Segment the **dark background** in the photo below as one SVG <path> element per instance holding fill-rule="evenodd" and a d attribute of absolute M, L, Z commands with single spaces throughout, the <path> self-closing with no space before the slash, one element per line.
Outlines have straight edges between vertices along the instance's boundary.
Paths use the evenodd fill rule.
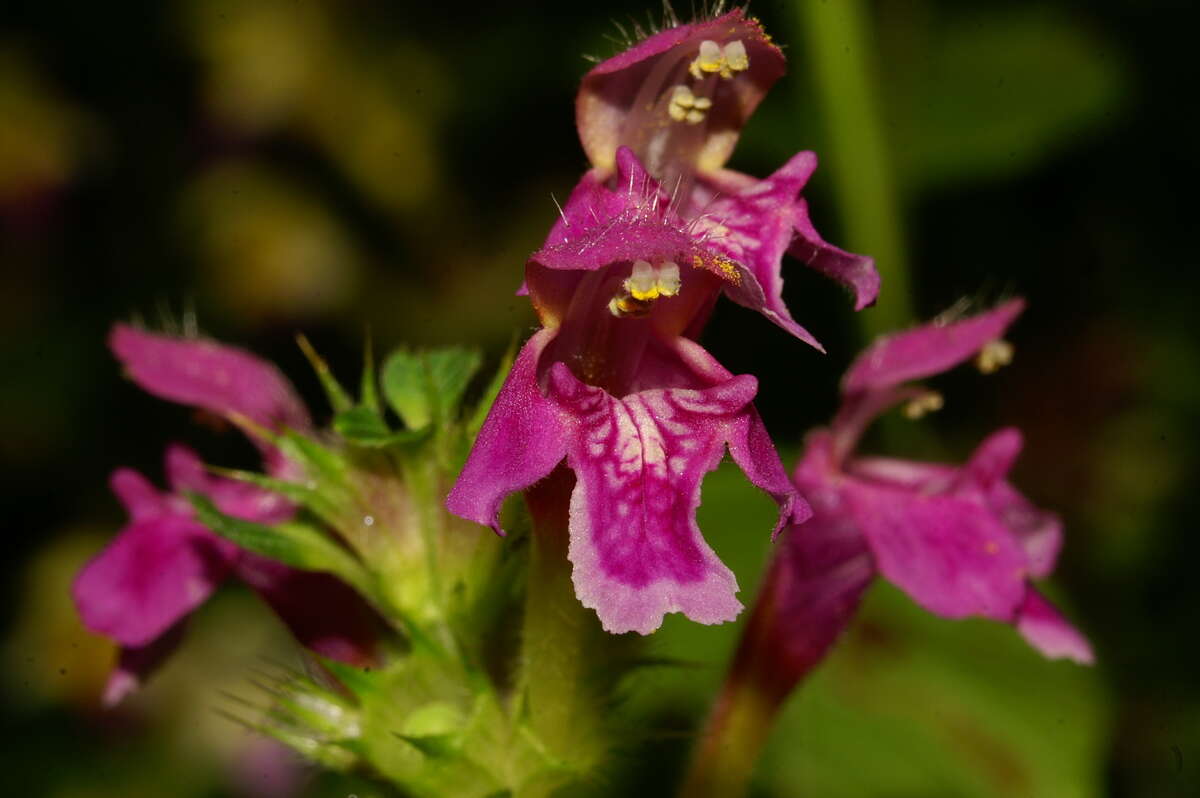
<path fill-rule="evenodd" d="M 513 296 L 525 256 L 536 247 L 586 163 L 574 134 L 572 98 L 588 54 L 611 55 L 617 22 L 647 19 L 643 4 L 504 3 L 488 9 L 441 4 L 259 0 L 86 4 L 14 1 L 0 11 L 0 474 L 7 553 L 2 584 L 5 706 L 0 774 L 25 796 L 160 795 L 166 777 L 173 795 L 268 795 L 246 772 L 265 772 L 250 739 L 213 713 L 212 692 L 264 652 L 287 649 L 267 616 L 235 589 L 199 615 L 196 633 L 161 679 L 125 710 L 102 714 L 95 703 L 112 651 L 80 629 L 65 594 L 71 575 L 123 522 L 105 479 L 120 464 L 159 478 L 163 444 L 186 439 L 215 463 L 251 463 L 246 445 L 193 424 L 187 411 L 149 399 L 122 379 L 104 344 L 112 322 L 139 318 L 159 329 L 199 328 L 275 359 L 319 409 L 317 386 L 291 338 L 303 329 L 342 374 L 355 376 L 365 327 L 380 346 L 472 342 L 496 359 L 514 334 L 535 325 L 525 301 Z M 916 431 L 898 427 L 876 443 L 894 453 L 960 458 L 992 427 L 1016 423 L 1027 436 L 1015 479 L 1037 503 L 1063 513 L 1069 530 L 1055 593 L 1097 646 L 1096 670 L 1020 661 L 1031 682 L 1011 684 L 1013 700 L 1047 678 L 1084 707 L 1066 721 L 1086 743 L 1065 745 L 1051 726 L 1004 732 L 1047 754 L 1025 781 L 947 776 L 964 758 L 935 744 L 917 776 L 843 789 L 850 795 L 1064 795 L 1053 785 L 1074 784 L 1079 795 L 1164 796 L 1200 794 L 1200 685 L 1197 681 L 1196 460 L 1200 390 L 1193 187 L 1198 173 L 1194 4 L 1124 0 L 1025 2 L 898 0 L 860 4 L 867 38 L 813 42 L 816 0 L 762 0 L 752 9 L 787 50 L 791 68 L 752 120 L 730 165 L 763 176 L 798 148 L 814 148 L 824 160 L 807 192 L 818 229 L 831 241 L 873 254 L 913 285 L 864 313 L 912 324 L 967 298 L 977 307 L 1019 293 L 1031 306 L 1013 332 L 1016 362 L 992 379 L 959 373 L 940 381 L 948 407 Z M 791 263 L 786 294 L 794 315 L 827 345 L 822 357 L 741 308 L 721 306 L 703 341 L 729 369 L 760 376 L 760 408 L 787 457 L 836 404 L 835 381 L 875 323 L 855 316 L 840 290 Z M 810 726 L 804 735 L 783 728 L 773 750 L 833 748 L 794 780 L 766 775 L 762 794 L 831 794 L 819 770 L 887 768 L 860 733 L 822 736 Z M 830 104 L 851 65 L 867 67 L 874 91 L 866 115 L 839 119 Z M 1001 729 L 1003 712 L 962 690 L 972 727 Z M 877 206 L 900 243 L 891 245 L 855 212 Z M 857 150 L 865 129 L 883 141 L 884 169 Z M 308 789 L 344 795 L 346 784 L 317 780 Z M 937 621 L 932 634 L 955 636 L 957 625 Z"/>

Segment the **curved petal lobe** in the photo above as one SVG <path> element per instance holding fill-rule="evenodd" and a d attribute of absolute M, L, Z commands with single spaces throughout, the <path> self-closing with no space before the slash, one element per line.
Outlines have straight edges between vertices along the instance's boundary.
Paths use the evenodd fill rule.
<path fill-rule="evenodd" d="M 976 354 L 985 344 L 1002 337 L 1009 326 L 1024 309 L 1025 303 L 1020 299 L 1013 299 L 989 311 L 956 322 L 927 324 L 902 332 L 878 338 L 856 359 L 844 377 L 842 389 L 846 394 L 887 389 L 902 383 L 935 375 L 954 367 Z"/>
<path fill-rule="evenodd" d="M 126 647 L 136 648 L 146 646 L 206 600 L 229 572 L 229 554 L 218 539 L 196 521 L 182 515 L 164 515 L 132 521 L 110 545 L 86 565 L 76 578 L 72 592 L 81 617 L 90 630 L 110 637 Z"/>
<path fill-rule="evenodd" d="M 537 364 L 542 351 L 554 338 L 554 330 L 541 330 L 524 345 L 490 411 L 464 467 L 446 500 L 446 507 L 454 515 L 492 527 L 499 534 L 504 534 L 498 517 L 504 500 L 511 493 L 526 488 L 549 474 L 566 454 L 565 434 L 559 407 L 541 393 L 537 378 Z"/>
<path fill-rule="evenodd" d="M 585 606 L 595 609 L 606 631 L 617 633 L 632 631 L 647 634 L 657 629 L 666 613 L 681 612 L 697 622 L 711 624 L 733 620 L 741 609 L 734 575 L 704 542 L 694 518 L 703 476 L 717 466 L 731 437 L 736 436 L 758 385 L 751 376 L 739 376 L 711 389 L 653 389 L 618 399 L 578 381 L 565 366 L 556 363 L 551 372 L 551 392 L 569 413 L 572 421 L 567 446 L 567 460 L 577 479 L 570 506 L 570 556 L 577 596 Z"/>
<path fill-rule="evenodd" d="M 910 595 L 918 604 L 943 617 L 956 618 L 977 615 L 1010 622 L 1024 597 L 1028 571 L 1026 555 L 1009 531 L 974 499 L 957 495 L 913 496 L 906 491 L 858 485 L 848 486 L 843 495 L 854 518 L 869 543 L 880 573 Z"/>

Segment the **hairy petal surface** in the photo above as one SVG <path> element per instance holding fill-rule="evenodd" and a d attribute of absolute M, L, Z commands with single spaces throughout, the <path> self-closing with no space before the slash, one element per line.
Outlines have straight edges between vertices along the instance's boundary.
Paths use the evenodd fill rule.
<path fill-rule="evenodd" d="M 756 20 L 747 19 L 740 8 L 714 19 L 680 25 L 658 32 L 592 68 L 583 79 L 576 103 L 576 121 L 581 143 L 592 164 L 605 172 L 612 169 L 617 149 L 622 145 L 630 146 L 658 172 L 671 159 L 681 160 L 683 168 L 707 171 L 718 169 L 731 154 L 741 129 L 768 89 L 785 72 L 785 60 L 779 48 L 771 43 Z M 740 42 L 748 59 L 748 68 L 729 79 L 718 79 L 715 75 L 699 84 L 689 79 L 689 66 L 706 40 L 723 47 L 734 41 Z M 688 84 L 713 102 L 701 124 L 689 125 L 673 122 L 667 112 L 674 86 Z"/>
<path fill-rule="evenodd" d="M 679 263 L 688 300 L 677 308 L 680 317 L 671 329 L 682 330 L 705 318 L 721 289 L 735 302 L 758 312 L 807 343 L 823 351 L 818 341 L 792 318 L 782 300 L 781 258 L 792 237 L 793 209 L 790 203 L 803 181 L 784 177 L 779 188 L 773 183 L 737 175 L 747 195 L 735 197 L 713 196 L 708 189 L 697 189 L 696 196 L 715 208 L 689 221 L 678 214 L 676 198 L 669 197 L 627 147 L 617 152 L 617 172 L 612 189 L 603 184 L 594 170 L 587 174 L 572 194 L 545 243 L 528 261 L 526 283 L 542 322 L 550 327 L 560 324 L 573 300 L 578 299 L 586 272 L 643 259 L 654 264 L 668 261 Z"/>
<path fill-rule="evenodd" d="M 577 596 L 585 606 L 595 609 L 605 629 L 614 633 L 632 631 L 647 634 L 658 628 L 667 612 L 682 612 L 694 621 L 710 624 L 733 620 L 742 607 L 735 597 L 737 580 L 703 540 L 695 520 L 702 478 L 720 462 L 727 441 L 744 432 L 743 418 L 758 386 L 753 377 L 741 376 L 709 389 L 662 389 L 645 391 L 619 399 L 578 381 L 565 366 L 556 363 L 550 374 L 552 394 L 571 414 L 566 458 L 577 479 L 570 506 L 570 556 Z"/>
<path fill-rule="evenodd" d="M 499 515 L 505 496 L 530 486 L 550 473 L 566 454 L 566 431 L 558 405 L 543 395 L 538 385 L 537 366 L 542 352 L 554 337 L 554 330 L 541 330 L 524 345 L 490 411 L 464 467 L 446 500 L 446 508 L 457 516 L 489 526 L 502 536 Z"/>

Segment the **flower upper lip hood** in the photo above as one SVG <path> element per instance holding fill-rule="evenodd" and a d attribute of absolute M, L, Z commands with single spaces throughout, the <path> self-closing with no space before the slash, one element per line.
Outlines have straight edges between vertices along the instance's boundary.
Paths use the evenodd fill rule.
<path fill-rule="evenodd" d="M 816 339 L 793 319 L 783 300 L 782 258 L 787 250 L 796 253 L 812 267 L 852 288 L 859 309 L 872 303 L 878 291 L 878 276 L 870 259 L 848 253 L 824 242 L 809 222 L 806 202 L 798 196 L 817 164 L 812 153 L 800 153 L 769 178 L 761 181 L 731 172 L 718 173 L 713 184 L 699 183 L 695 191 L 702 201 L 701 211 L 689 217 L 681 212 L 679 195 L 669 195 L 627 146 L 616 153 L 616 174 L 606 180 L 595 169 L 587 173 L 575 188 L 543 245 L 528 261 L 522 294 L 529 293 L 544 327 L 560 327 L 572 302 L 578 303 L 584 273 L 639 260 L 676 263 L 683 278 L 680 295 L 660 301 L 662 307 L 670 308 L 671 332 L 696 337 L 721 293 L 743 306 L 757 311 L 794 336 L 822 351 Z M 669 314 L 656 313 L 657 320 Z"/>
<path fill-rule="evenodd" d="M 581 142 L 591 164 L 606 174 L 615 168 L 616 153 L 620 145 L 631 146 L 652 172 L 671 186 L 674 180 L 672 162 L 681 170 L 706 172 L 721 168 L 732 152 L 744 124 L 768 90 L 785 73 L 785 58 L 756 21 L 737 9 L 716 18 L 673 27 L 654 34 L 592 68 L 583 79 L 576 103 L 576 120 Z M 684 87 L 693 100 L 680 103 L 676 87 Z"/>

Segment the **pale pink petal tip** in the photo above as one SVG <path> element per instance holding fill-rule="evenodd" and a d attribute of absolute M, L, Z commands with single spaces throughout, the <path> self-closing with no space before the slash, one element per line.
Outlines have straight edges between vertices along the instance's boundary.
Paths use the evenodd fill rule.
<path fill-rule="evenodd" d="M 1017 616 L 1016 626 L 1020 633 L 1031 646 L 1050 659 L 1067 659 L 1083 665 L 1090 665 L 1095 663 L 1094 652 L 1088 640 L 1062 616 L 1060 612 L 1034 589 L 1030 588 Z"/>

